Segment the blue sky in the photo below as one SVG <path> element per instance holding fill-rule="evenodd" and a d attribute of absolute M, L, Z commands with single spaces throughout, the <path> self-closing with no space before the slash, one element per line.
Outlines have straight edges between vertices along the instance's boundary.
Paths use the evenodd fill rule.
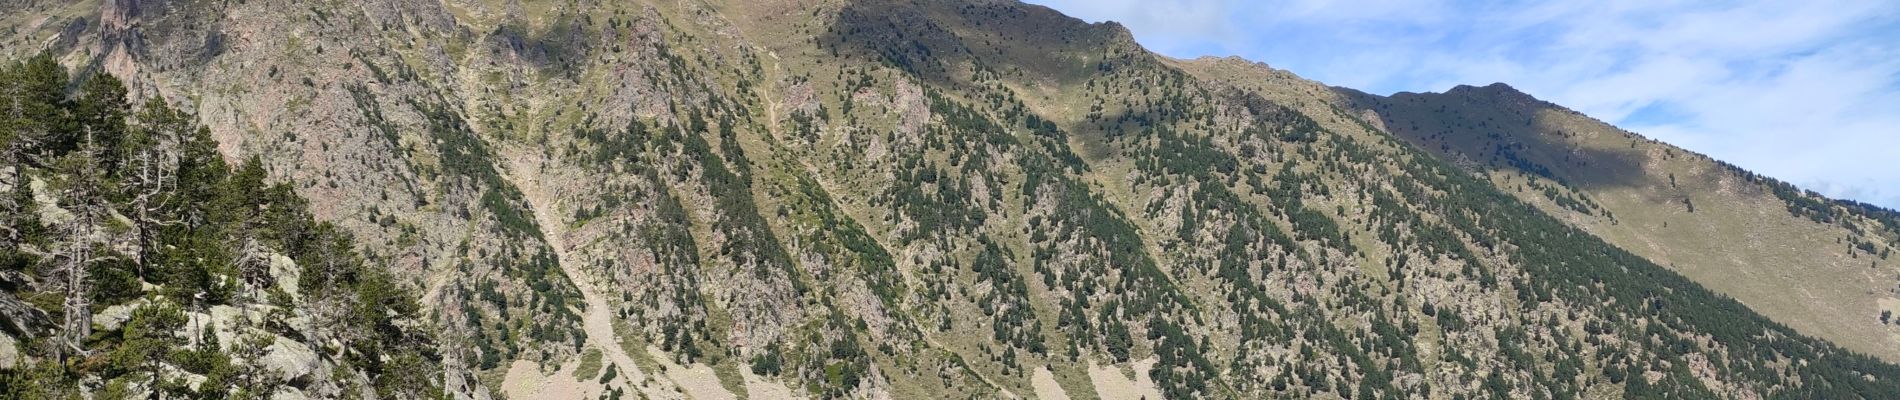
<path fill-rule="evenodd" d="M 1700 1 L 1644 0 L 1464 1 L 1430 0 L 1029 0 L 1089 21 L 1117 20 L 1125 25 L 1150 49 L 1170 56 L 1237 55 L 1331 84 L 1377 93 L 1443 91 L 1455 85 L 1500 82 L 1634 131 L 1832 196 L 1900 208 L 1900 1 L 1778 0 Z"/>

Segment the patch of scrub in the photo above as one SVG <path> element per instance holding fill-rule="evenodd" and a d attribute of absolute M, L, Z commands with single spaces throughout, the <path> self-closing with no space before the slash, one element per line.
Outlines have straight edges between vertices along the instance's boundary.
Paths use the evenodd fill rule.
<path fill-rule="evenodd" d="M 1883 328 L 1887 328 L 1886 324 L 1900 325 L 1900 299 L 1892 297 L 1883 297 L 1876 300 L 1876 306 L 1881 316 L 1887 316 L 1879 320 Z M 1884 343 L 1887 347 L 1892 348 L 1900 347 L 1900 332 L 1890 328 L 1887 331 L 1888 340 Z"/>
<path fill-rule="evenodd" d="M 660 364 L 665 376 L 683 390 L 689 398 L 697 400 L 734 400 L 738 398 L 722 385 L 716 371 L 711 367 L 702 363 L 694 363 L 689 366 L 682 366 L 673 362 L 671 358 L 657 347 L 649 346 L 646 350 L 650 357 Z"/>
<path fill-rule="evenodd" d="M 602 353 L 599 349 L 589 348 L 585 354 L 581 358 L 579 365 L 575 370 L 573 375 L 576 379 L 583 380 L 592 380 L 601 372 L 602 366 Z"/>
<path fill-rule="evenodd" d="M 1088 367 L 1088 374 L 1100 398 L 1104 400 L 1125 400 L 1158 399 L 1163 398 L 1157 389 L 1148 372 L 1158 360 L 1151 358 L 1132 362 L 1135 377 L 1131 379 L 1114 365 L 1101 365 L 1091 360 Z"/>

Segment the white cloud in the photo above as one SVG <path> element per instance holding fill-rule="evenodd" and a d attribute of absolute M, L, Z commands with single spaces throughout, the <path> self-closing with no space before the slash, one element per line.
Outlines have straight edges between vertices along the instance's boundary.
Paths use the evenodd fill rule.
<path fill-rule="evenodd" d="M 1325 82 L 1377 92 L 1443 90 L 1451 85 L 1507 82 L 1527 92 L 1639 132 L 1831 195 L 1900 208 L 1900 2 L 1841 0 L 1788 1 L 1620 0 L 1499 1 L 1393 0 L 1343 1 L 1327 0 L 1032 0 L 1092 21 L 1121 20 L 1150 48 L 1176 57 L 1235 54 L 1277 65 Z"/>

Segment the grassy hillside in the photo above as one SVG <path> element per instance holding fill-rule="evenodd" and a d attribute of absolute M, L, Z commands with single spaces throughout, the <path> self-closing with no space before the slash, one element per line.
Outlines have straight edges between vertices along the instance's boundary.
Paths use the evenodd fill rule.
<path fill-rule="evenodd" d="M 1849 348 L 1891 360 L 1900 359 L 1900 329 L 1880 317 L 1900 305 L 1900 268 L 1887 259 L 1900 240 L 1895 212 L 1861 204 L 1836 201 L 1704 156 L 1628 132 L 1500 85 L 1461 87 L 1443 94 L 1399 94 L 1386 99 L 1349 92 L 1351 107 L 1375 112 L 1390 132 L 1485 176 L 1501 188 L 1559 218 L 1729 296 L 1804 333 L 1831 340 Z"/>

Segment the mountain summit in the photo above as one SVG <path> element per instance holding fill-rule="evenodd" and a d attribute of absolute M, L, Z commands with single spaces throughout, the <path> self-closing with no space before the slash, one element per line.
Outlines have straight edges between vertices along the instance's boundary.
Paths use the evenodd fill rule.
<path fill-rule="evenodd" d="M 536 1 L 400 0 L 374 2 L 21 1 L 0 5 L 1 98 L 5 233 L 0 272 L 0 391 L 5 397 L 534 398 L 1884 398 L 1900 392 L 1897 270 L 1884 260 L 1900 240 L 1894 212 L 1831 200 L 1601 123 L 1501 85 L 1382 97 L 1328 86 L 1242 59 L 1174 60 L 1145 51 L 1119 24 L 1087 24 L 1042 7 L 1001 0 Z"/>

